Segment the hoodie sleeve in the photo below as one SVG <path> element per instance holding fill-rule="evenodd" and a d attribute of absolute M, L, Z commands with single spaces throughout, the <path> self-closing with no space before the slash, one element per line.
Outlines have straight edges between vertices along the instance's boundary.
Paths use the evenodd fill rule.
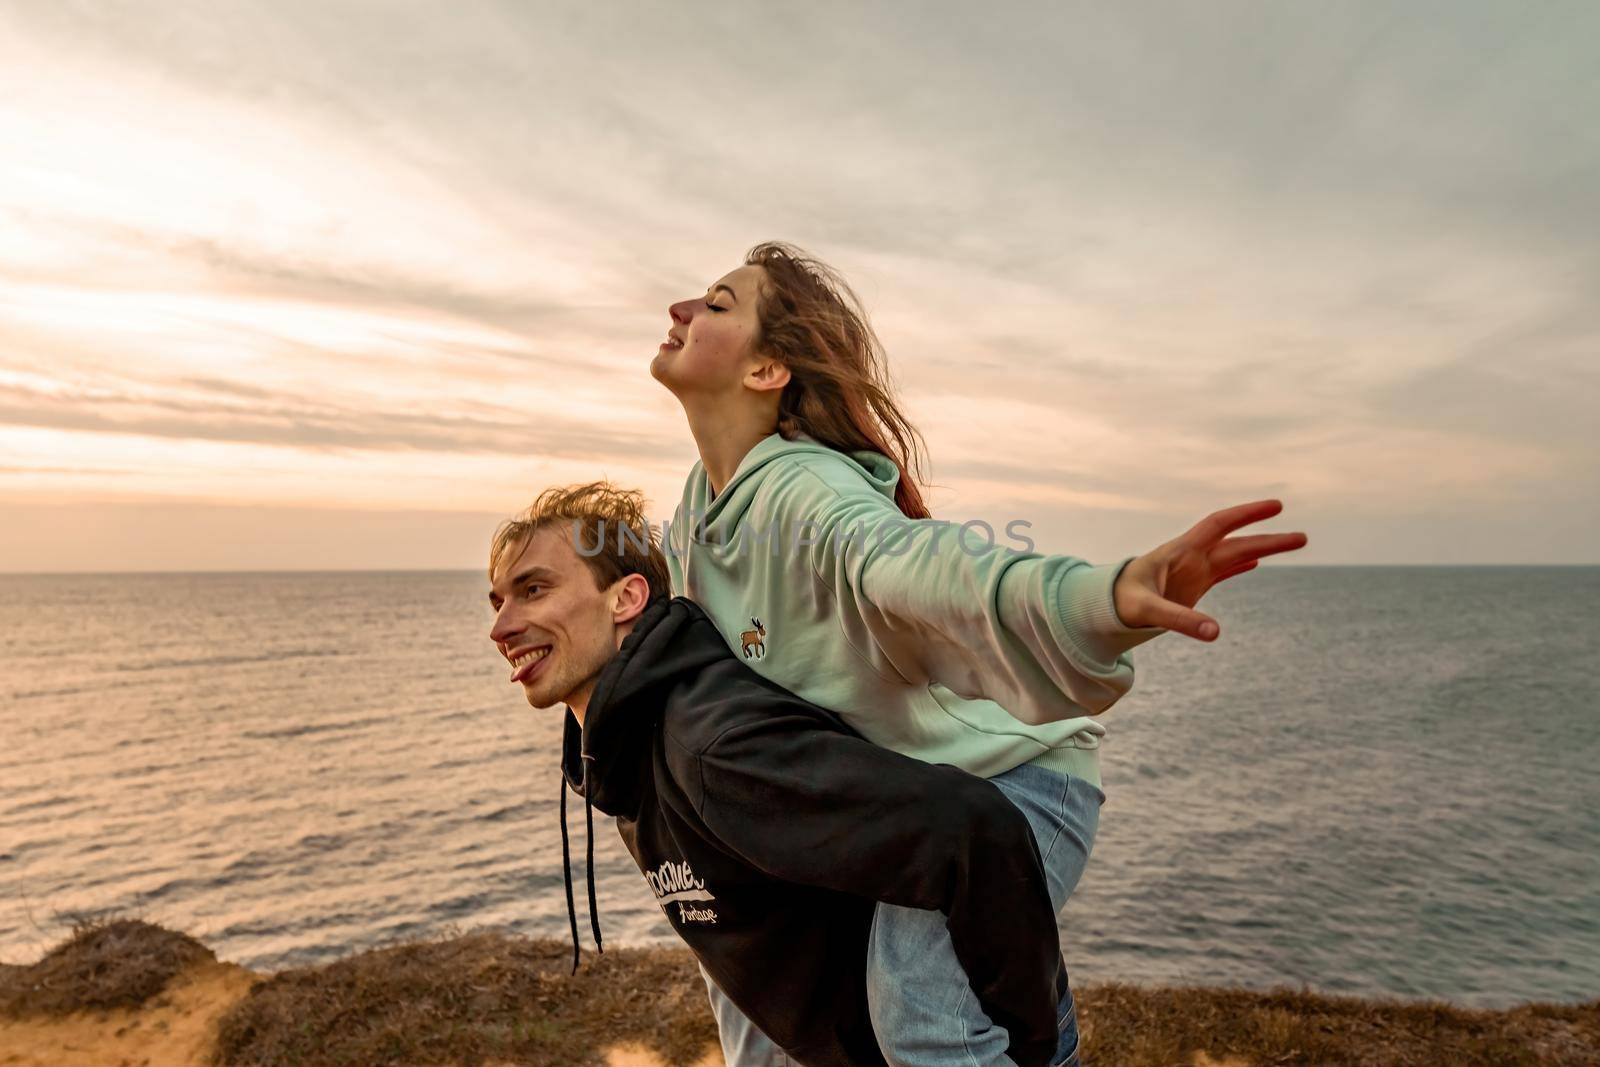
<path fill-rule="evenodd" d="M 728 728 L 685 765 L 683 785 L 709 831 L 745 861 L 776 878 L 945 914 L 955 953 L 987 1014 L 1011 1033 L 1011 1057 L 1019 1064 L 1045 1064 L 1056 1044 L 1055 1010 L 1064 982 L 1057 927 L 1037 843 L 1026 816 L 995 785 L 952 767 L 929 764 L 876 746 L 853 734 L 819 728 L 817 718 L 776 707 L 772 713 Z"/>
<path fill-rule="evenodd" d="M 815 579 L 831 590 L 845 635 L 859 647 L 869 647 L 908 684 L 941 683 L 961 697 L 993 700 L 1023 723 L 1039 724 L 1102 712 L 1131 688 L 1134 669 L 1128 651 L 1166 630 L 1126 627 L 1116 614 L 1111 590 L 1127 561 L 1099 567 L 1070 555 L 1048 555 L 1011 548 L 1012 532 L 931 519 L 908 520 L 891 501 L 851 473 L 844 462 L 798 461 L 773 498 L 775 513 L 808 557 Z"/>

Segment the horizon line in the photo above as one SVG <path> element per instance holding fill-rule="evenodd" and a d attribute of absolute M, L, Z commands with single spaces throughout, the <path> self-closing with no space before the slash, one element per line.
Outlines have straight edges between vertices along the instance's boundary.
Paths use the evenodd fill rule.
<path fill-rule="evenodd" d="M 481 573 L 479 567 L 343 567 L 339 568 L 266 568 L 248 569 L 230 568 L 107 570 L 36 570 L 0 571 L 0 577 L 139 576 L 248 575 L 279 574 L 290 575 L 332 574 L 442 574 Z M 1520 568 L 1579 569 L 1600 567 L 1600 562 L 1366 562 L 1362 563 L 1262 563 L 1256 570 L 1420 568 Z"/>

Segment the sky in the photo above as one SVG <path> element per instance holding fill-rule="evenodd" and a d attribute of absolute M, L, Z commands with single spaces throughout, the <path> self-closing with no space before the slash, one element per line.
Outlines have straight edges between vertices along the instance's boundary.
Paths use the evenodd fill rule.
<path fill-rule="evenodd" d="M 548 486 L 604 477 L 646 491 L 654 519 L 669 519 L 696 453 L 679 405 L 647 372 L 674 301 L 699 295 L 762 239 L 791 240 L 839 269 L 866 303 L 907 415 L 927 439 L 933 512 L 946 520 L 1030 521 L 1038 548 L 1107 562 L 1154 548 L 1218 507 L 1275 495 L 1286 513 L 1262 528 L 1308 532 L 1298 563 L 1595 563 L 1600 507 L 1600 64 L 1600 8 L 1588 3 L 656 4 L 167 0 L 85 5 L 0 0 L 0 540 L 0 571 L 482 567 L 493 527 Z"/>

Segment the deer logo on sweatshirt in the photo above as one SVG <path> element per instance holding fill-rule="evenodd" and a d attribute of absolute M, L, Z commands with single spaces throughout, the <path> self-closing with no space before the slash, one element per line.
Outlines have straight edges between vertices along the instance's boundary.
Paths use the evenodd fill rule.
<path fill-rule="evenodd" d="M 751 622 L 754 628 L 750 630 L 743 631 L 740 635 L 743 657 L 749 659 L 754 651 L 756 658 L 764 658 L 765 648 L 764 638 L 767 632 L 759 618 L 751 617 Z"/>

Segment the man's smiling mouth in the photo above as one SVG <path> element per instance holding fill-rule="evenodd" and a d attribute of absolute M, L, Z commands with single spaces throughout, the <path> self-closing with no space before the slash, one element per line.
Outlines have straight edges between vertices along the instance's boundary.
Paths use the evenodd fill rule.
<path fill-rule="evenodd" d="M 552 646 L 540 646 L 525 651 L 510 660 L 514 669 L 509 681 L 514 682 L 523 681 L 541 665 L 552 650 Z"/>

